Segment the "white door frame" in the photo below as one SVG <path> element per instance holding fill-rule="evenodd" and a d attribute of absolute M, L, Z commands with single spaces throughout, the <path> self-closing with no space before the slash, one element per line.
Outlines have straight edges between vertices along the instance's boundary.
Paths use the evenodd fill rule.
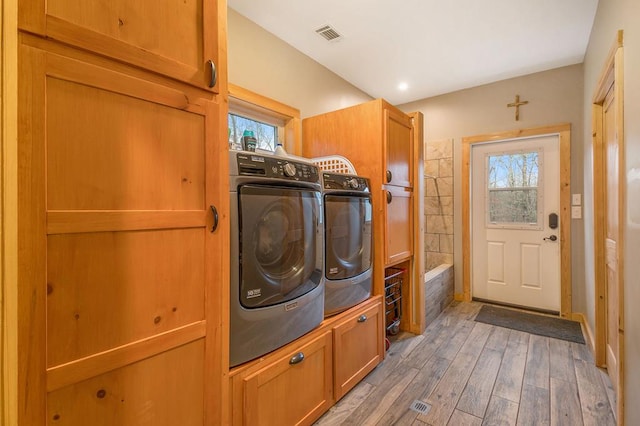
<path fill-rule="evenodd" d="M 463 301 L 471 301 L 471 184 L 470 179 L 471 163 L 470 158 L 471 146 L 477 143 L 494 142 L 539 136 L 556 134 L 559 138 L 560 164 L 560 177 L 559 181 L 560 189 L 560 235 L 561 251 L 560 255 L 561 275 L 561 301 L 560 316 L 571 319 L 572 309 L 571 296 L 572 292 L 571 281 L 571 220 L 570 216 L 571 204 L 570 175 L 570 124 L 566 123 L 551 126 L 523 129 L 462 138 L 462 229 L 463 251 Z"/>

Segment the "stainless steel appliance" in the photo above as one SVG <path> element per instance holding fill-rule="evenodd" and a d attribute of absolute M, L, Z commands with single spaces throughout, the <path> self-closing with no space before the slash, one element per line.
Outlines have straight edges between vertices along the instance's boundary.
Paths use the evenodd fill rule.
<path fill-rule="evenodd" d="M 324 286 L 322 245 L 323 236 L 320 175 L 315 165 L 297 159 L 230 150 L 231 271 L 230 294 L 230 365 L 235 366 L 271 351 L 299 337 L 317 326 L 323 319 Z"/>
<path fill-rule="evenodd" d="M 372 209 L 370 188 L 368 178 L 352 175 L 322 172 L 325 227 L 325 316 L 336 314 L 366 299 L 371 295 L 372 275 Z"/>

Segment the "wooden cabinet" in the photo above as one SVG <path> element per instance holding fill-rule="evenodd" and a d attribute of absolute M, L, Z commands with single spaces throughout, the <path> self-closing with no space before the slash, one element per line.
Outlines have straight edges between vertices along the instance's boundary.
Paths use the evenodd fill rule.
<path fill-rule="evenodd" d="M 412 208 L 413 196 L 413 192 L 406 188 L 387 185 L 385 191 L 384 217 L 386 218 L 385 225 L 385 234 L 387 237 L 384 242 L 385 266 L 393 265 L 410 258 L 413 252 L 413 222 L 412 218 L 413 214 Z"/>
<path fill-rule="evenodd" d="M 412 187 L 413 168 L 412 153 L 412 137 L 413 129 L 410 117 L 403 113 L 388 107 L 384 109 L 384 137 L 383 139 L 385 147 L 383 160 L 384 162 L 384 183 L 391 185 L 405 187 Z"/>
<path fill-rule="evenodd" d="M 43 0 L 21 0 L 19 10 L 19 25 L 20 29 L 109 57 L 216 92 L 221 88 L 219 84 L 212 84 L 212 68 L 217 72 L 224 69 L 219 52 L 222 32 L 220 26 L 225 26 L 226 2 L 213 0 L 187 0 L 178 2 L 169 0 L 121 0 L 99 1 Z"/>
<path fill-rule="evenodd" d="M 332 388 L 332 368 L 333 364 L 331 330 L 323 328 L 284 347 L 247 368 L 240 368 L 241 372 L 232 377 L 232 393 L 240 397 L 234 398 L 233 415 L 233 424 L 242 425 L 287 425 L 310 424 L 333 404 Z"/>
<path fill-rule="evenodd" d="M 152 26 L 124 41 L 105 41 L 112 12 L 131 17 L 145 10 L 127 2 L 75 2 L 47 1 L 20 2 L 19 85 L 18 89 L 19 141 L 18 168 L 19 254 L 18 406 L 20 425 L 50 424 L 195 425 L 227 423 L 227 398 L 228 342 L 224 341 L 229 290 L 223 284 L 228 277 L 228 164 L 225 136 L 226 104 L 222 97 L 183 78 L 172 68 L 145 70 L 153 57 L 171 54 L 139 45 L 137 37 L 178 37 Z M 168 2 L 147 3 L 146 25 L 156 25 L 159 14 L 180 15 Z M 204 34 L 202 12 L 193 12 L 193 20 L 178 19 L 185 32 Z"/>
<path fill-rule="evenodd" d="M 384 328 L 382 310 L 382 303 L 378 302 L 373 305 L 367 305 L 352 311 L 343 319 L 338 322 L 333 328 L 334 362 L 334 397 L 336 401 L 341 398 L 381 362 L 384 357 Z"/>
<path fill-rule="evenodd" d="M 384 268 L 410 258 L 414 252 L 412 243 L 414 230 L 412 221 L 413 201 L 413 179 L 414 163 L 422 160 L 413 158 L 413 139 L 414 131 L 411 118 L 404 113 L 383 100 L 379 99 L 370 102 L 304 119 L 302 124 L 303 132 L 303 145 L 302 156 L 313 157 L 338 154 L 347 157 L 354 165 L 358 174 L 369 178 L 371 183 L 374 218 L 374 246 L 381 249 L 374 252 L 374 294 L 384 294 Z M 387 204 L 388 193 L 395 197 L 391 204 Z"/>
<path fill-rule="evenodd" d="M 291 343 L 260 358 L 230 370 L 231 425 L 310 425 L 382 361 L 384 356 L 384 332 L 381 296 L 374 296 L 355 307 L 327 319 L 311 332 Z"/>

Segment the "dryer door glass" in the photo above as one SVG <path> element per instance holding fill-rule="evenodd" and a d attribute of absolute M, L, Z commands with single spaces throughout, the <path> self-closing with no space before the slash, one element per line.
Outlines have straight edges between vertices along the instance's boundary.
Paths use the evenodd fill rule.
<path fill-rule="evenodd" d="M 246 308 L 255 308 L 268 306 L 292 300 L 312 290 L 320 284 L 322 273 L 322 232 L 320 224 L 320 193 L 314 190 L 251 185 L 245 185 L 239 188 L 240 264 L 240 303 Z"/>
<path fill-rule="evenodd" d="M 366 271 L 371 267 L 372 257 L 372 210 L 370 196 L 327 195 L 325 197 L 325 221 L 326 243 L 325 249 L 326 275 L 328 279 L 335 280 L 354 277 Z"/>

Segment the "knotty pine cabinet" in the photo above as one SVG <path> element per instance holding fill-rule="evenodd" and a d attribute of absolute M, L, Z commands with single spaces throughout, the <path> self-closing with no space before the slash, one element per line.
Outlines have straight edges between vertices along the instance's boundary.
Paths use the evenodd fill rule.
<path fill-rule="evenodd" d="M 19 5 L 18 174 L 18 281 L 18 416 L 19 425 L 49 424 L 54 425 L 199 425 L 228 423 L 227 353 L 226 328 L 228 301 L 228 210 L 226 120 L 226 95 L 213 93 L 206 85 L 194 83 L 195 67 L 184 68 L 185 61 L 138 43 L 138 35 L 152 38 L 177 37 L 164 27 L 146 27 L 124 44 L 106 38 L 115 3 L 50 1 L 21 1 Z M 168 3 L 146 2 L 121 2 L 123 21 L 133 23 L 133 16 L 148 9 L 150 17 L 178 15 L 182 31 L 204 35 L 225 29 L 226 3 L 209 2 L 191 7 L 219 10 L 205 18 L 199 12 L 184 16 Z M 223 48 L 214 44 L 225 36 L 219 33 L 210 46 L 220 61 Z M 227 87 L 223 59 L 217 87 Z M 171 66 L 156 68 L 153 57 L 165 55 L 160 63 Z M 199 50 L 203 43 L 186 40 Z"/>
<path fill-rule="evenodd" d="M 380 363 L 384 356 L 384 331 L 381 296 L 375 296 L 348 310 L 325 320 L 314 330 L 293 342 L 258 359 L 232 369 L 230 375 L 231 425 L 310 425 Z"/>
<path fill-rule="evenodd" d="M 18 15 L 18 25 L 21 30 L 35 34 L 108 57 L 218 93 L 225 82 L 217 77 L 224 75 L 227 60 L 219 53 L 227 51 L 220 48 L 226 41 L 226 0 L 155 1 L 149 0 L 74 1 L 68 0 L 20 0 Z"/>
<path fill-rule="evenodd" d="M 413 254 L 413 172 L 414 168 L 413 149 L 413 135 L 414 131 L 411 118 L 382 99 L 378 99 L 359 105 L 307 118 L 302 121 L 303 137 L 302 155 L 306 157 L 316 157 L 330 155 L 341 155 L 347 157 L 354 165 L 359 175 L 369 178 L 371 183 L 374 223 L 374 294 L 384 294 L 384 268 L 410 259 Z"/>
<path fill-rule="evenodd" d="M 384 356 L 384 333 L 382 303 L 375 302 L 371 304 L 364 304 L 340 318 L 336 322 L 332 327 L 333 333 L 334 373 L 334 397 L 336 401 L 340 399 L 382 361 Z"/>

